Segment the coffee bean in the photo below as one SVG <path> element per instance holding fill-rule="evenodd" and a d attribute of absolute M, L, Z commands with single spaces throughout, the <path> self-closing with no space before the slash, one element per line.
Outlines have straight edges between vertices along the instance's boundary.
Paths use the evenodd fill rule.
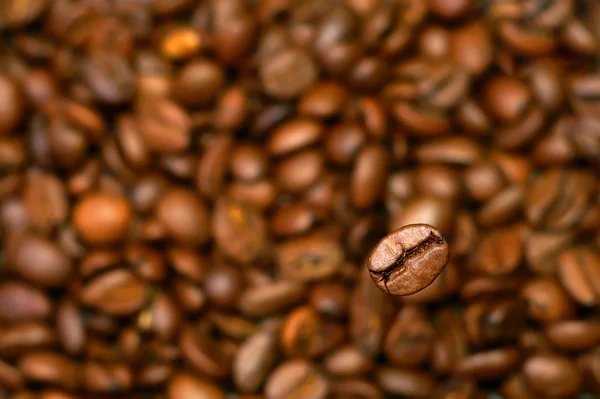
<path fill-rule="evenodd" d="M 551 354 L 538 354 L 530 357 L 526 359 L 523 365 L 523 370 L 525 378 L 529 386 L 540 394 L 554 396 L 568 396 L 578 391 L 582 380 L 581 375 L 575 363 L 567 358 L 559 355 Z"/>
<path fill-rule="evenodd" d="M 35 235 L 14 236 L 7 244 L 6 262 L 8 268 L 31 282 L 45 286 L 52 287 L 63 285 L 67 280 L 72 272 L 73 267 L 70 258 L 64 253 L 60 247 L 53 242 Z"/>
<path fill-rule="evenodd" d="M 382 389 L 390 394 L 415 397 L 429 397 L 434 387 L 434 381 L 432 377 L 426 373 L 414 370 L 407 370 L 389 367 L 381 367 L 376 372 L 376 379 Z"/>
<path fill-rule="evenodd" d="M 600 341 L 600 323 L 594 320 L 566 320 L 554 323 L 545 328 L 545 334 L 550 342 L 561 350 L 572 351 L 584 351 L 593 347 Z"/>
<path fill-rule="evenodd" d="M 79 371 L 74 361 L 65 356 L 55 352 L 45 351 L 35 351 L 26 354 L 21 358 L 17 366 L 26 378 L 35 381 L 43 383 L 48 383 L 71 390 L 75 389 L 80 384 L 79 375 Z"/>
<path fill-rule="evenodd" d="M 276 360 L 278 346 L 276 329 L 267 326 L 265 329 L 257 332 L 244 341 L 237 352 L 233 362 L 233 378 L 236 385 L 241 391 L 248 392 L 256 392 L 263 383 L 274 365 Z"/>
<path fill-rule="evenodd" d="M 31 320 L 39 320 L 47 318 L 50 314 L 53 306 L 49 297 L 42 291 L 30 285 L 21 282 L 8 280 L 0 283 L 0 320 L 7 322 L 19 322 Z"/>
<path fill-rule="evenodd" d="M 314 62 L 306 53 L 299 49 L 290 49 L 279 52 L 267 61 L 263 61 L 259 71 L 262 84 L 267 94 L 279 98 L 284 99 L 295 98 L 304 92 L 312 86 L 318 77 L 318 70 Z"/>
<path fill-rule="evenodd" d="M 260 213 L 252 207 L 242 202 L 225 197 L 221 197 L 216 203 L 212 224 L 212 231 L 218 246 L 229 256 L 233 259 L 241 263 L 249 263 L 255 260 L 265 248 L 267 244 L 266 227 L 265 221 Z"/>
<path fill-rule="evenodd" d="M 277 261 L 279 269 L 282 275 L 292 279 L 306 281 L 323 279 L 330 276 L 338 270 L 344 259 L 340 244 L 334 239 L 323 234 L 318 234 L 314 234 L 306 237 L 295 239 L 291 239 L 283 243 L 277 250 Z"/>
<path fill-rule="evenodd" d="M 114 242 L 125 236 L 132 217 L 130 206 L 123 197 L 107 193 L 98 192 L 96 193 L 90 193 L 77 202 L 73 211 L 73 222 L 77 231 L 83 239 L 93 244 L 106 244 Z"/>
<path fill-rule="evenodd" d="M 580 303 L 587 306 L 593 306 L 598 303 L 600 288 L 599 282 L 596 277 L 600 270 L 600 255 L 592 248 L 582 246 L 566 250 L 561 253 L 558 260 L 558 272 L 562 285 L 573 298 Z"/>
<path fill-rule="evenodd" d="M 294 119 L 279 126 L 270 136 L 267 148 L 271 154 L 278 156 L 285 155 L 303 148 L 312 144 L 320 140 L 323 134 L 323 126 L 319 123 L 311 119 Z"/>
<path fill-rule="evenodd" d="M 2 111 L 0 114 L 0 132 L 4 135 L 10 133 L 20 124 L 24 111 L 24 105 L 22 96 L 16 81 L 9 76 L 4 74 L 0 74 L 0 87 L 3 94 L 0 97 Z M 17 1 L 13 1 L 15 4 L 13 7 L 17 7 L 16 5 Z M 2 25 L 2 21 L 0 19 L 0 25 Z"/>
<path fill-rule="evenodd" d="M 557 281 L 547 278 L 538 278 L 528 281 L 522 288 L 521 294 L 527 302 L 528 310 L 531 318 L 544 322 L 552 322 L 565 319 L 572 315 L 573 311 L 573 305 L 572 301 Z"/>
<path fill-rule="evenodd" d="M 500 378 L 504 375 L 513 370 L 519 361 L 520 355 L 516 349 L 512 348 L 501 348 L 477 353 L 465 357 L 458 361 L 454 369 L 454 373 L 458 376 L 463 378 L 467 377 L 479 380 L 495 380 Z"/>
<path fill-rule="evenodd" d="M 174 96 L 184 104 L 194 106 L 200 106 L 209 103 L 219 92 L 223 86 L 225 77 L 224 73 L 218 64 L 210 60 L 202 59 L 196 59 L 186 64 L 181 70 L 173 83 L 173 90 Z"/>
<path fill-rule="evenodd" d="M 9 325 L 0 330 L 0 353 L 7 359 L 30 351 L 49 347 L 55 342 L 55 335 L 48 325 L 40 322 L 21 322 L 23 323 Z"/>
<path fill-rule="evenodd" d="M 147 287 L 135 276 L 129 271 L 122 269 L 118 269 L 104 273 L 90 281 L 87 285 L 83 287 L 80 293 L 80 299 L 84 305 L 88 306 L 112 315 L 130 315 L 140 310 L 146 300 L 147 294 Z"/>
<path fill-rule="evenodd" d="M 304 286 L 299 282 L 281 280 L 274 282 L 259 285 L 247 288 L 241 295 L 238 305 L 242 313 L 251 316 L 261 316 L 279 313 L 294 304 L 300 301 L 304 294 Z"/>
<path fill-rule="evenodd" d="M 202 399 L 224 399 L 225 395 L 218 386 L 207 380 L 189 374 L 179 373 L 174 376 L 168 384 L 167 393 L 169 399 L 181 398 L 182 399 L 189 399 L 193 398 Z"/>
<path fill-rule="evenodd" d="M 306 396 L 317 399 L 322 399 L 326 398 L 330 388 L 328 380 L 311 364 L 302 360 L 294 360 L 283 363 L 277 368 L 273 372 L 269 377 L 265 386 L 265 394 L 268 399 L 293 398 Z"/>
<path fill-rule="evenodd" d="M 407 306 L 400 311 L 388 332 L 384 345 L 384 353 L 394 365 L 411 367 L 421 364 L 427 361 L 431 353 L 435 332 L 425 313 L 421 308 Z"/>
<path fill-rule="evenodd" d="M 393 304 L 388 296 L 374 285 L 367 268 L 363 268 L 358 277 L 358 281 L 351 298 L 349 315 L 350 319 L 350 332 L 353 344 L 357 347 L 365 354 L 371 358 L 376 357 L 382 346 L 388 327 L 393 320 Z"/>
<path fill-rule="evenodd" d="M 370 255 L 367 264 L 371 277 L 381 290 L 392 295 L 408 295 L 419 291 L 431 284 L 436 277 L 440 274 L 446 265 L 448 258 L 448 246 L 441 234 L 430 225 L 409 225 L 395 231 L 380 241 Z"/>
<path fill-rule="evenodd" d="M 201 244 L 207 240 L 209 233 L 209 222 L 206 207 L 197 194 L 191 190 L 184 188 L 173 188 L 163 194 L 157 204 L 156 214 L 159 221 L 164 226 L 171 237 L 176 240 L 184 244 L 197 245 Z"/>

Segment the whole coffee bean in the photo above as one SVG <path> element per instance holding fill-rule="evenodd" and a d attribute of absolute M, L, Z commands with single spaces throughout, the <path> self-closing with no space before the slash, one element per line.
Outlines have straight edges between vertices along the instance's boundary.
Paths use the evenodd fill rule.
<path fill-rule="evenodd" d="M 334 82 L 322 82 L 317 84 L 303 95 L 298 104 L 298 109 L 299 113 L 308 116 L 319 118 L 329 118 L 337 114 L 341 111 L 343 106 L 348 99 L 349 94 L 344 86 Z"/>
<path fill-rule="evenodd" d="M 346 379 L 338 381 L 332 383 L 330 396 L 334 399 L 383 399 L 383 394 L 379 388 L 373 383 L 366 380 Z"/>
<path fill-rule="evenodd" d="M 190 62 L 183 67 L 176 78 L 173 83 L 173 90 L 174 96 L 184 104 L 195 106 L 204 105 L 211 101 L 220 91 L 224 83 L 225 78 L 224 73 L 218 64 L 212 61 L 205 59 L 197 59 Z"/>
<path fill-rule="evenodd" d="M 311 364 L 302 360 L 293 360 L 283 363 L 274 370 L 267 380 L 264 390 L 267 399 L 292 399 L 304 397 L 308 397 L 316 399 L 324 399 L 327 397 L 330 387 L 329 381 Z"/>
<path fill-rule="evenodd" d="M 320 233 L 314 233 L 311 235 L 300 238 L 287 240 L 277 248 L 277 262 L 281 275 L 285 276 L 292 279 L 305 281 L 325 279 L 335 273 L 340 267 L 344 260 L 341 246 L 339 242 L 333 238 Z"/>
<path fill-rule="evenodd" d="M 35 351 L 26 354 L 20 359 L 17 367 L 23 374 L 28 379 L 61 387 L 71 390 L 75 389 L 80 384 L 79 375 L 79 371 L 74 361 L 63 355 L 55 352 L 45 351 Z"/>
<path fill-rule="evenodd" d="M 86 334 L 84 322 L 81 310 L 79 308 L 72 300 L 66 299 L 59 303 L 56 310 L 56 327 L 58 339 L 63 348 L 70 354 L 76 354 L 81 352 L 86 342 Z"/>
<path fill-rule="evenodd" d="M 572 301 L 557 281 L 549 278 L 538 278 L 528 281 L 522 288 L 521 293 L 522 297 L 526 300 L 530 317 L 541 322 L 553 322 L 566 319 L 572 315 L 574 310 Z"/>
<path fill-rule="evenodd" d="M 244 281 L 240 270 L 234 266 L 224 263 L 212 268 L 208 269 L 204 277 L 204 285 L 206 295 L 209 301 L 217 306 L 225 308 L 236 306 L 239 297 L 243 289 Z"/>
<path fill-rule="evenodd" d="M 150 98 L 144 98 L 137 103 L 138 111 L 138 126 L 146 144 L 150 150 L 160 153 L 176 153 L 186 149 L 190 145 L 192 123 L 191 118 L 187 112 L 180 106 L 176 103 L 165 98 L 154 96 Z"/>
<path fill-rule="evenodd" d="M 321 139 L 324 130 L 321 124 L 314 120 L 306 118 L 296 118 L 281 125 L 270 135 L 267 147 L 271 154 L 277 156 L 282 156 L 301 149 L 315 143 Z"/>
<path fill-rule="evenodd" d="M 472 378 L 476 380 L 496 380 L 501 378 L 509 372 L 512 371 L 519 361 L 520 355 L 516 349 L 510 348 L 499 348 L 497 349 L 475 353 L 465 357 L 457 362 L 454 372 L 457 376 L 464 378 Z"/>
<path fill-rule="evenodd" d="M 79 200 L 76 204 L 73 211 L 73 219 L 74 227 L 82 238 L 92 244 L 100 245 L 112 243 L 124 237 L 127 232 L 132 216 L 132 211 L 127 201 L 122 197 L 117 195 L 101 192 L 97 192 L 88 194 Z"/>
<path fill-rule="evenodd" d="M 372 251 L 367 261 L 367 267 L 372 279 L 382 291 L 392 295 L 409 295 L 419 291 L 431 284 L 443 270 L 447 263 L 449 254 L 448 245 L 440 233 L 432 226 L 421 224 L 404 226 L 383 238 Z"/>
<path fill-rule="evenodd" d="M 32 320 L 38 320 L 47 318 L 51 313 L 53 306 L 49 297 L 42 291 L 27 284 L 21 282 L 8 280 L 0 283 L 0 321 L 15 323 Z"/>
<path fill-rule="evenodd" d="M 256 392 L 263 383 L 275 364 L 278 349 L 277 330 L 276 328 L 267 327 L 262 330 L 257 332 L 244 341 L 237 352 L 233 362 L 232 370 L 233 378 L 237 388 L 244 392 Z"/>
<path fill-rule="evenodd" d="M 313 60 L 303 50 L 290 48 L 276 53 L 270 57 L 262 61 L 259 73 L 262 84 L 267 94 L 277 98 L 286 99 L 297 97 L 311 87 L 318 77 L 318 70 Z"/>
<path fill-rule="evenodd" d="M 373 206 L 381 197 L 385 188 L 385 183 L 388 173 L 388 161 L 386 153 L 380 145 L 368 145 L 363 148 L 357 156 L 352 175 L 350 185 L 350 197 L 353 205 L 357 208 L 364 209 Z"/>
<path fill-rule="evenodd" d="M 324 360 L 324 366 L 327 372 L 337 377 L 355 377 L 367 374 L 373 367 L 373 361 L 362 353 L 359 349 L 353 346 L 344 346 L 330 353 Z"/>
<path fill-rule="evenodd" d="M 64 185 L 57 176 L 34 169 L 29 172 L 26 177 L 23 195 L 24 202 L 28 212 L 31 222 L 39 232 L 44 233 L 50 232 L 64 222 L 67 218 L 69 210 L 68 198 Z"/>
<path fill-rule="evenodd" d="M 130 315 L 140 310 L 146 301 L 148 293 L 147 288 L 144 283 L 129 271 L 122 269 L 106 272 L 95 278 L 82 288 L 80 295 L 80 299 L 83 304 L 111 315 Z"/>
<path fill-rule="evenodd" d="M 597 279 L 600 272 L 600 255 L 596 249 L 589 247 L 581 246 L 567 249 L 560 254 L 558 262 L 558 274 L 563 286 L 572 297 L 581 304 L 587 306 L 595 306 L 600 301 L 600 280 Z"/>
<path fill-rule="evenodd" d="M 164 227 L 172 238 L 184 244 L 195 245 L 201 244 L 207 240 L 209 235 L 209 224 L 208 215 L 206 207 L 197 194 L 186 188 L 175 187 L 165 192 L 157 204 L 156 211 L 157 218 Z"/>
<path fill-rule="evenodd" d="M 600 342 L 600 323 L 595 320 L 566 320 L 550 324 L 545 329 L 545 335 L 552 344 L 563 351 L 584 351 L 590 349 L 595 346 Z"/>
<path fill-rule="evenodd" d="M 363 268 L 358 277 L 358 281 L 355 287 L 351 298 L 350 307 L 350 332 L 353 344 L 357 347 L 365 354 L 371 358 L 375 358 L 380 351 L 389 325 L 393 322 L 394 310 L 390 297 L 380 290 L 373 282 L 367 269 Z"/>
<path fill-rule="evenodd" d="M 210 326 L 206 320 L 202 320 L 196 325 L 186 324 L 180 329 L 179 340 L 179 346 L 181 349 L 181 354 L 187 365 L 195 371 L 214 379 L 219 379 L 227 375 L 230 369 L 229 359 L 225 354 L 222 347 L 219 342 L 213 339 L 210 335 Z"/>
<path fill-rule="evenodd" d="M 324 282 L 314 285 L 310 293 L 309 300 L 311 304 L 319 313 L 336 318 L 340 318 L 347 314 L 350 299 L 348 289 L 338 282 L 333 281 L 331 282 Z"/>
<path fill-rule="evenodd" d="M 305 232 L 309 230 L 315 222 L 316 217 L 312 209 L 307 204 L 301 203 L 293 203 L 277 208 L 271 219 L 271 229 L 274 234 L 279 236 L 292 235 L 297 235 Z"/>
<path fill-rule="evenodd" d="M 71 260 L 68 255 L 64 253 L 60 247 L 53 242 L 35 235 L 24 235 L 14 237 L 8 242 L 6 250 L 6 264 L 9 269 L 33 283 L 49 287 L 55 287 L 63 285 L 71 275 L 73 267 Z"/>
<path fill-rule="evenodd" d="M 523 372 L 528 385 L 535 391 L 546 396 L 568 396 L 572 395 L 578 391 L 582 382 L 582 376 L 575 363 L 571 360 L 563 356 L 552 354 L 538 354 L 530 357 L 526 359 L 523 365 Z"/>
<path fill-rule="evenodd" d="M 412 367 L 423 363 L 428 360 L 431 353 L 435 332 L 433 327 L 429 321 L 425 311 L 419 307 L 411 306 L 405 306 L 399 313 L 389 330 L 384 343 L 384 352 L 391 362 L 399 366 Z"/>
<path fill-rule="evenodd" d="M 304 295 L 304 286 L 301 282 L 293 281 L 280 280 L 274 282 L 248 287 L 242 294 L 239 301 L 238 306 L 243 314 L 254 317 L 275 314 L 283 311 L 301 300 Z"/>
<path fill-rule="evenodd" d="M 17 356 L 38 349 L 46 348 L 52 345 L 55 341 L 55 335 L 51 328 L 47 324 L 40 322 L 22 322 L 24 323 L 12 324 L 0 329 L 0 354 L 5 358 Z"/>
<path fill-rule="evenodd" d="M 167 388 L 167 397 L 170 399 L 225 399 L 225 395 L 219 387 L 208 380 L 190 374 L 180 373 L 174 376 L 170 381 Z"/>
<path fill-rule="evenodd" d="M 226 254 L 237 262 L 245 264 L 253 261 L 260 256 L 267 246 L 267 227 L 263 216 L 258 210 L 243 202 L 228 197 L 222 196 L 216 202 L 212 222 L 212 233 L 218 247 Z"/>
<path fill-rule="evenodd" d="M 594 185 L 591 175 L 584 171 L 557 169 L 553 168 L 541 175 L 538 179 L 531 183 L 526 192 L 524 203 L 528 220 L 533 226 L 556 230 L 563 230 L 574 225 L 580 221 L 588 206 Z"/>
<path fill-rule="evenodd" d="M 434 387 L 434 381 L 433 377 L 424 372 L 413 370 L 407 370 L 389 367 L 381 367 L 376 372 L 376 379 L 383 390 L 393 395 L 397 395 L 415 397 L 430 397 Z"/>
<path fill-rule="evenodd" d="M 237 146 L 233 149 L 229 163 L 230 171 L 234 178 L 246 181 L 251 181 L 256 180 L 265 176 L 269 167 L 267 157 L 263 149 L 258 146 L 250 144 L 242 144 Z"/>
<path fill-rule="evenodd" d="M 11 133 L 20 124 L 24 109 L 24 102 L 16 81 L 6 74 L 0 74 L 0 91 L 2 94 L 0 97 L 0 109 L 3 109 L 0 113 L 0 134 L 5 135 Z M 1 20 L 0 25 L 2 25 Z"/>

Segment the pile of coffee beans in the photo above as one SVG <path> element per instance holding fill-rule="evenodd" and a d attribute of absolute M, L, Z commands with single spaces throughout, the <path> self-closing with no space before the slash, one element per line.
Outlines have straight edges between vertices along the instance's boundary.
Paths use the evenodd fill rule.
<path fill-rule="evenodd" d="M 477 399 L 600 398 L 600 1 L 591 0 L 1 0 L 0 9 L 0 399 L 131 398 L 138 399 L 372 399 L 397 398 Z"/>

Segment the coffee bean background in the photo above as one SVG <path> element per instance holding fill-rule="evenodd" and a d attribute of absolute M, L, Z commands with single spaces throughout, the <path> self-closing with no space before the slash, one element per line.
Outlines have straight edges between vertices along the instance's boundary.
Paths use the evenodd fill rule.
<path fill-rule="evenodd" d="M 2 0 L 0 8 L 0 399 L 67 399 L 113 397 L 156 399 L 373 399 L 396 398 L 477 399 L 600 398 L 600 1 L 584 0 Z M 364 263 L 374 246 L 388 234 L 409 224 L 428 224 L 438 230 L 448 244 L 448 263 L 428 287 L 411 295 L 395 296 L 381 292 Z"/>

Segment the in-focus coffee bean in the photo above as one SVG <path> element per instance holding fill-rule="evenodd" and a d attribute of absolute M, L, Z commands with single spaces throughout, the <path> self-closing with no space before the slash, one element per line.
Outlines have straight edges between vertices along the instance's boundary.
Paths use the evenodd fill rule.
<path fill-rule="evenodd" d="M 381 290 L 392 295 L 409 295 L 417 292 L 429 286 L 444 269 L 448 261 L 449 251 L 448 245 L 440 232 L 430 225 L 420 224 L 404 226 L 384 238 L 377 244 L 369 256 L 367 262 L 367 267 L 372 278 Z"/>

